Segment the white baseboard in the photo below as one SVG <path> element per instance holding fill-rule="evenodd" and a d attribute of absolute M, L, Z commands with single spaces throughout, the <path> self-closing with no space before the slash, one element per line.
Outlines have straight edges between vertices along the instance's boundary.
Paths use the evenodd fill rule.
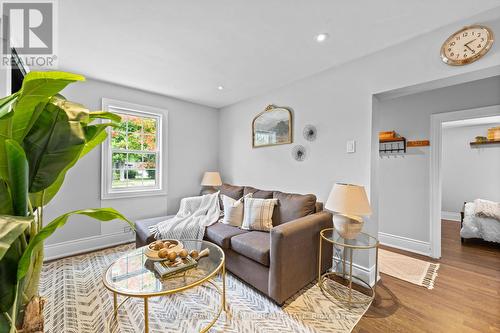
<path fill-rule="evenodd" d="M 353 263 L 353 272 L 352 270 L 353 275 L 363 280 L 364 281 L 369 283 L 369 285 L 373 287 L 375 284 L 375 265 L 370 268 L 365 267 L 355 263 Z M 346 268 L 347 274 L 349 269 L 349 264 L 350 262 L 346 260 Z M 339 258 L 335 256 L 335 260 L 333 264 L 334 265 L 339 262 Z M 380 280 L 380 274 L 377 279 L 377 281 Z M 355 278 L 352 282 L 356 282 Z M 337 271 L 342 271 L 341 269 Z M 340 267 L 342 266 L 340 263 Z"/>
<path fill-rule="evenodd" d="M 391 247 L 428 256 L 431 256 L 431 247 L 429 242 L 426 242 L 395 235 L 379 232 L 378 234 L 380 243 Z"/>
<path fill-rule="evenodd" d="M 455 221 L 460 222 L 461 220 L 461 214 L 459 213 L 454 212 L 450 212 L 442 211 L 441 214 L 441 219 Z"/>
<path fill-rule="evenodd" d="M 126 243 L 134 241 L 134 233 L 130 232 L 126 233 L 120 232 L 122 233 L 116 233 L 89 237 L 53 244 L 45 245 L 44 250 L 44 259 L 45 261 L 57 259 L 82 253 L 96 250 L 108 247 Z"/>

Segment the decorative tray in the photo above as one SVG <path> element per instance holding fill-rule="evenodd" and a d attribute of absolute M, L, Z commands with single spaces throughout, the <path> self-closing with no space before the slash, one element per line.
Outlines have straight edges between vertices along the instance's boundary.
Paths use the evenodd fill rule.
<path fill-rule="evenodd" d="M 164 261 L 169 259 L 167 258 L 162 258 L 158 255 L 162 249 L 166 249 L 168 253 L 169 252 L 173 252 L 180 253 L 184 248 L 183 243 L 178 240 L 171 240 L 163 239 L 165 240 L 157 241 L 153 242 L 146 247 L 144 253 L 148 258 L 149 260 L 156 261 Z M 162 247 L 160 248 L 157 246 L 160 242 L 164 245 L 158 245 Z"/>

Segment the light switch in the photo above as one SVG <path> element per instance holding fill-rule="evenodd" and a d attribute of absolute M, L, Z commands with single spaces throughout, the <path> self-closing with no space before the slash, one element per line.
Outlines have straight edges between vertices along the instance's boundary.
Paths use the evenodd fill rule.
<path fill-rule="evenodd" d="M 356 149 L 356 141 L 354 140 L 350 140 L 348 141 L 347 142 L 347 153 L 355 153 Z"/>

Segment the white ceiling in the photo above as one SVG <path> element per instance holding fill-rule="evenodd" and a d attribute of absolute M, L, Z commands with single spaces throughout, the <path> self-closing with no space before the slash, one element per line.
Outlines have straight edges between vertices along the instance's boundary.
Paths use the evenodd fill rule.
<path fill-rule="evenodd" d="M 190 0 L 144 0 L 60 0 L 59 5 L 59 67 L 63 70 L 74 71 L 90 77 L 179 98 L 215 107 L 221 107 L 267 91 L 329 68 L 366 55 L 442 26 L 500 5 L 499 0 L 458 1 L 454 0 L 358 0 L 354 1 L 314 0 Z M 322 44 L 315 43 L 314 36 L 321 32 L 329 32 L 330 38 Z M 217 88 L 220 84 L 226 88 L 221 92 Z"/>

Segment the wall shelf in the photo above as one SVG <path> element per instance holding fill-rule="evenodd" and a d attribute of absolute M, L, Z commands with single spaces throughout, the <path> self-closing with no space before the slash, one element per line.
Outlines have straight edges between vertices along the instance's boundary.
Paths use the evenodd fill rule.
<path fill-rule="evenodd" d="M 500 140 L 486 140 L 488 141 L 480 142 L 470 142 L 470 146 L 475 147 L 484 145 L 499 144 L 500 144 Z"/>

